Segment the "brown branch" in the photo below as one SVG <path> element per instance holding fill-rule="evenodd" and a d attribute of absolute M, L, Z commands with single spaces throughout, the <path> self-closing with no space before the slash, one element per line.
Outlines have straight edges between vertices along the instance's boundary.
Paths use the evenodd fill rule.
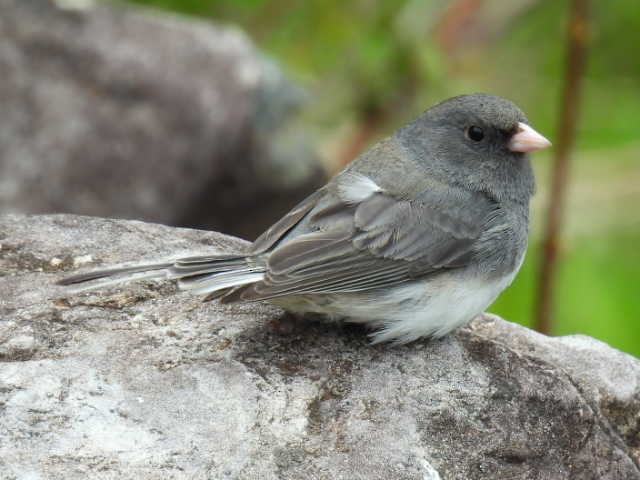
<path fill-rule="evenodd" d="M 436 35 L 437 43 L 446 54 L 452 54 L 462 41 L 461 39 L 476 19 L 483 3 L 482 0 L 459 0 L 450 4 L 444 12 L 436 30 Z"/>
<path fill-rule="evenodd" d="M 558 241 L 563 218 L 571 152 L 575 139 L 581 83 L 585 67 L 589 37 L 589 0 L 571 0 L 570 15 L 568 26 L 568 45 L 567 62 L 562 96 L 555 156 L 551 182 L 551 189 L 543 241 L 543 252 L 539 272 L 535 309 L 535 328 L 543 334 L 552 332 L 553 306 L 553 296 L 555 289 L 558 249 Z"/>

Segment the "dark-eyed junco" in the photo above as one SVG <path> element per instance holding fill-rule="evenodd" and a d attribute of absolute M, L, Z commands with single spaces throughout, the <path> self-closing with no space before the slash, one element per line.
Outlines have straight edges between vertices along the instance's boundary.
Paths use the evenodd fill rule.
<path fill-rule="evenodd" d="M 534 189 L 534 179 L 527 152 L 551 146 L 549 141 L 530 127 L 523 112 L 510 101 L 487 93 L 454 97 L 437 104 L 350 163 L 325 186 L 316 191 L 265 232 L 252 245 L 249 253 L 202 256 L 148 265 L 88 273 L 62 280 L 61 284 L 78 286 L 82 290 L 139 279 L 163 277 L 178 279 L 180 286 L 224 303 L 267 300 L 295 313 L 314 312 L 372 326 L 374 343 L 382 341 L 409 342 L 423 336 L 442 336 L 482 312 L 512 282 L 523 260 L 527 244 L 529 201 Z"/>

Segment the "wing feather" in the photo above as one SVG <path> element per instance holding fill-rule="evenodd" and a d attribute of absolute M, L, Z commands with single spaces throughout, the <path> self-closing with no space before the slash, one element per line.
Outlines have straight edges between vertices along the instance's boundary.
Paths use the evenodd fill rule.
<path fill-rule="evenodd" d="M 284 235 L 298 224 L 305 226 L 304 232 L 282 241 L 273 233 L 263 236 L 262 245 L 271 244 L 264 280 L 234 289 L 223 301 L 267 299 L 287 295 L 353 292 L 387 287 L 420 278 L 441 270 L 464 266 L 472 259 L 487 221 L 497 218 L 498 204 L 482 194 L 443 186 L 439 191 L 432 189 L 420 193 L 412 200 L 394 198 L 390 193 L 380 190 L 357 202 L 342 200 L 327 190 L 320 196 L 313 196 L 283 219 L 274 231 Z"/>

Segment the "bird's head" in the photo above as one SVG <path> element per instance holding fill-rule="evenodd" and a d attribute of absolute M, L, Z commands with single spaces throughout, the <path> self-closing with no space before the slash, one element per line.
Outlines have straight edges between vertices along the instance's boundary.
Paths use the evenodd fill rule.
<path fill-rule="evenodd" d="M 530 126 L 524 113 L 510 101 L 494 95 L 478 93 L 451 98 L 432 107 L 397 133 L 405 146 L 413 151 L 414 155 L 430 174 L 439 176 L 445 181 L 483 191 L 499 200 L 528 201 L 534 189 L 534 180 L 527 153 L 551 146 L 549 141 Z"/>

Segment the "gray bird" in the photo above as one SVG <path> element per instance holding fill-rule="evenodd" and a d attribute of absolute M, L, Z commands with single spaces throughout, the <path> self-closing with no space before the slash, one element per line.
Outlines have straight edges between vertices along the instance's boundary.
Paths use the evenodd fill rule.
<path fill-rule="evenodd" d="M 313 312 L 371 326 L 373 342 L 390 341 L 406 343 L 423 336 L 439 337 L 464 324 L 483 311 L 512 282 L 523 261 L 527 245 L 529 202 L 534 189 L 534 178 L 527 153 L 552 144 L 528 125 L 524 113 L 509 100 L 487 94 L 471 94 L 444 100 L 355 159 L 325 185 L 303 201 L 260 236 L 246 253 L 201 256 L 160 263 L 88 273 L 61 280 L 63 285 L 75 285 L 78 291 L 140 279 L 159 278 L 178 279 L 180 287 L 225 303 L 244 301 L 269 301 L 295 313 Z"/>

